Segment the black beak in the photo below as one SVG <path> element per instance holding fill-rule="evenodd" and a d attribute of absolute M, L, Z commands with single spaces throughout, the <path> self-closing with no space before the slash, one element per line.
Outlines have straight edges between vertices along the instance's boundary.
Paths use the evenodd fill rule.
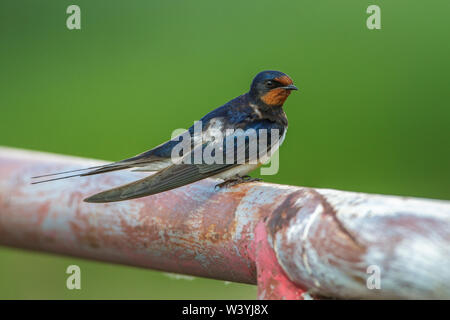
<path fill-rule="evenodd" d="M 295 86 L 291 84 L 292 85 L 289 85 L 281 87 L 282 88 L 286 90 L 297 90 L 299 89 Z"/>

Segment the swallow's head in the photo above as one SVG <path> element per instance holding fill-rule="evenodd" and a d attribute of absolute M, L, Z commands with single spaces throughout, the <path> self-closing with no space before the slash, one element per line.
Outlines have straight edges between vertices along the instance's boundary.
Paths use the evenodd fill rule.
<path fill-rule="evenodd" d="M 260 101 L 269 106 L 282 106 L 285 101 L 290 94 L 292 90 L 298 90 L 298 87 L 294 86 L 291 78 L 287 75 L 279 71 L 262 71 L 256 75 L 252 82 L 249 94 L 254 99 L 257 101 Z"/>

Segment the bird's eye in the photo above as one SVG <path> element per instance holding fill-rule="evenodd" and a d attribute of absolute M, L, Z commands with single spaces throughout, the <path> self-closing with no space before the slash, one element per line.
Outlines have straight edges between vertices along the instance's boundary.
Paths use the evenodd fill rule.
<path fill-rule="evenodd" d="M 266 86 L 269 87 L 273 87 L 274 83 L 274 82 L 269 80 L 269 81 L 266 82 Z"/>

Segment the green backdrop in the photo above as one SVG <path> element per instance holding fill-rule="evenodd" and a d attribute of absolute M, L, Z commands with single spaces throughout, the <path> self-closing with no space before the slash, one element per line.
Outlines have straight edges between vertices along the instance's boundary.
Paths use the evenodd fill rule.
<path fill-rule="evenodd" d="M 431 198 L 450 199 L 450 81 L 449 0 L 416 1 L 346 0 L 251 1 L 75 0 L 1 0 L 0 8 L 0 145 L 112 160 L 116 160 L 139 153 L 168 139 L 173 129 L 187 127 L 207 112 L 247 90 L 254 75 L 263 69 L 276 69 L 288 73 L 301 90 L 291 95 L 285 107 L 290 122 L 288 134 L 280 153 L 280 170 L 277 175 L 263 177 L 267 181 L 286 184 Z M 170 278 L 159 272 L 4 248 L 0 248 L 0 298 L 256 298 L 256 287 L 197 278 L 192 280 Z M 78 264 L 82 271 L 82 291 L 70 291 L 65 288 L 65 268 L 70 264 Z M 81 7 L 81 30 L 67 30 L 66 25 L 66 7 L 74 3 Z M 368 30 L 366 26 L 366 7 L 375 3 L 381 7 L 381 30 Z"/>

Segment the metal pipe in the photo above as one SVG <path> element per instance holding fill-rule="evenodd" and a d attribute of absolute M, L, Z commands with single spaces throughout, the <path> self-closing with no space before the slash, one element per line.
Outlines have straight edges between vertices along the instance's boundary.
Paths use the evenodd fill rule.
<path fill-rule="evenodd" d="M 179 273 L 258 285 L 258 297 L 262 299 L 298 299 L 320 296 L 338 298 L 450 298 L 450 202 L 366 194 L 261 183 L 249 183 L 218 191 L 214 190 L 215 180 L 209 179 L 157 195 L 124 202 L 104 204 L 90 204 L 82 201 L 85 197 L 105 189 L 139 178 L 147 174 L 133 172 L 121 172 L 34 185 L 29 184 L 31 176 L 101 164 L 105 162 L 8 148 L 0 148 L 0 244 Z M 370 265 L 380 269 L 381 289 L 368 289 L 366 282 L 370 276 L 367 272 Z"/>

